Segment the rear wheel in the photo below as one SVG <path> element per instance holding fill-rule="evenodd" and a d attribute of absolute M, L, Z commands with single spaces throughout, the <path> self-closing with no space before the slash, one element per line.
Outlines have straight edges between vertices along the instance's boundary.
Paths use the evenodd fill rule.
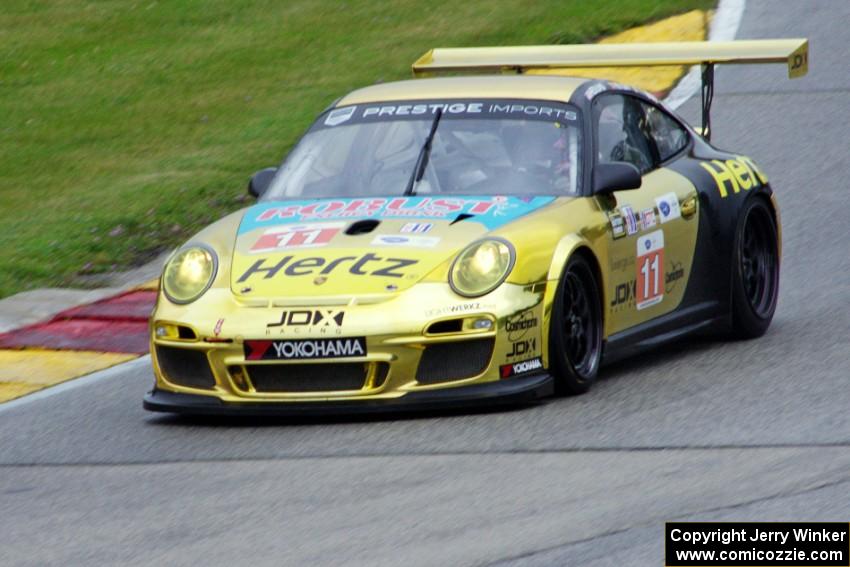
<path fill-rule="evenodd" d="M 557 393 L 574 395 L 586 392 L 595 380 L 600 366 L 602 347 L 602 313 L 599 289 L 594 271 L 589 262 L 578 254 L 569 260 L 561 277 L 552 310 L 549 340 L 550 367 L 555 377 Z"/>
<path fill-rule="evenodd" d="M 732 311 L 732 336 L 744 339 L 762 336 L 770 326 L 777 304 L 779 280 L 779 263 L 777 229 L 769 207 L 762 199 L 753 199 L 743 207 L 736 232 L 735 246 L 733 254 Z"/>

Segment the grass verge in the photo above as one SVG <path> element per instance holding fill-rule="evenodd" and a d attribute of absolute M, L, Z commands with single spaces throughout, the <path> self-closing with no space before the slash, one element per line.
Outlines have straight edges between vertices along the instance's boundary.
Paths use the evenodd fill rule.
<path fill-rule="evenodd" d="M 391 4 L 357 0 L 340 2 L 257 0 L 5 0 L 0 15 L 0 290 L 0 297 L 36 287 L 81 284 L 85 275 L 129 267 L 175 245 L 212 220 L 246 204 L 245 187 L 249 175 L 260 167 L 277 164 L 318 112 L 335 99 L 357 86 L 409 77 L 409 64 L 430 47 L 586 42 L 646 22 L 696 8 L 711 8 L 714 0 L 567 0 L 462 2 L 398 0 Z"/>

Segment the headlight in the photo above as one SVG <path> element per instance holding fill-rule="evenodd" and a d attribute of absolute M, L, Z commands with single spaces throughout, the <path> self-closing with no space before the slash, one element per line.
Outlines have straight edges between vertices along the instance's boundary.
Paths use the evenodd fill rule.
<path fill-rule="evenodd" d="M 163 290 L 170 301 L 179 304 L 190 303 L 202 295 L 212 283 L 217 271 L 217 257 L 211 249 L 201 245 L 193 245 L 177 252 L 167 264 L 164 270 L 162 280 Z"/>
<path fill-rule="evenodd" d="M 515 253 L 513 247 L 505 240 L 489 238 L 471 244 L 459 254 L 453 263 L 449 275 L 449 283 L 453 290 L 461 296 L 472 297 L 483 295 L 493 290 L 504 281 L 513 266 L 515 259 Z"/>

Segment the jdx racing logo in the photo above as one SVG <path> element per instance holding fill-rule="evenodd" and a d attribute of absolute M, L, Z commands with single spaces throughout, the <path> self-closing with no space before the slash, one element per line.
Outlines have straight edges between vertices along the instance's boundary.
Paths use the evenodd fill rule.
<path fill-rule="evenodd" d="M 281 335 L 290 332 L 297 334 L 301 331 L 308 330 L 316 330 L 323 335 L 329 332 L 340 334 L 345 312 L 325 309 L 319 309 L 311 310 L 304 309 L 300 310 L 283 310 L 280 320 L 266 324 L 266 334 L 270 335 L 276 328 Z"/>
<path fill-rule="evenodd" d="M 513 358 L 533 353 L 536 351 L 536 338 L 529 338 L 531 339 L 517 341 L 512 343 L 512 350 L 507 354 L 507 358 Z"/>
<path fill-rule="evenodd" d="M 238 278 L 237 283 L 241 283 L 258 274 L 265 274 L 264 279 L 274 278 L 279 272 L 291 277 L 317 274 L 326 275 L 336 271 L 342 264 L 348 264 L 348 273 L 355 275 L 367 275 L 400 278 L 406 274 L 401 269 L 417 264 L 418 260 L 395 258 L 383 258 L 371 252 L 358 257 L 354 256 L 346 256 L 334 259 L 330 261 L 321 257 L 308 257 L 292 262 L 293 256 L 287 255 L 275 264 L 266 264 L 267 259 L 263 258 L 256 261 Z"/>
<path fill-rule="evenodd" d="M 615 307 L 624 304 L 629 304 L 633 302 L 635 297 L 636 280 L 631 280 L 631 281 L 618 284 L 615 288 L 610 306 Z"/>

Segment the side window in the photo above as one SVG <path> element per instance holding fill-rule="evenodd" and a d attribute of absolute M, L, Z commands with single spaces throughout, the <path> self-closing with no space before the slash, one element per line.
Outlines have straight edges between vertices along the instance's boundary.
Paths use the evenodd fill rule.
<path fill-rule="evenodd" d="M 662 110 L 652 105 L 643 104 L 648 121 L 650 133 L 658 152 L 660 161 L 665 161 L 681 151 L 686 147 L 689 141 L 689 137 L 687 131 L 675 120 Z"/>
<path fill-rule="evenodd" d="M 650 138 L 648 120 L 641 102 L 637 99 L 629 96 L 617 94 L 601 95 L 594 103 L 594 114 L 596 118 L 597 138 L 597 162 L 625 161 L 633 164 L 643 173 L 652 169 L 658 162 L 654 145 Z"/>

